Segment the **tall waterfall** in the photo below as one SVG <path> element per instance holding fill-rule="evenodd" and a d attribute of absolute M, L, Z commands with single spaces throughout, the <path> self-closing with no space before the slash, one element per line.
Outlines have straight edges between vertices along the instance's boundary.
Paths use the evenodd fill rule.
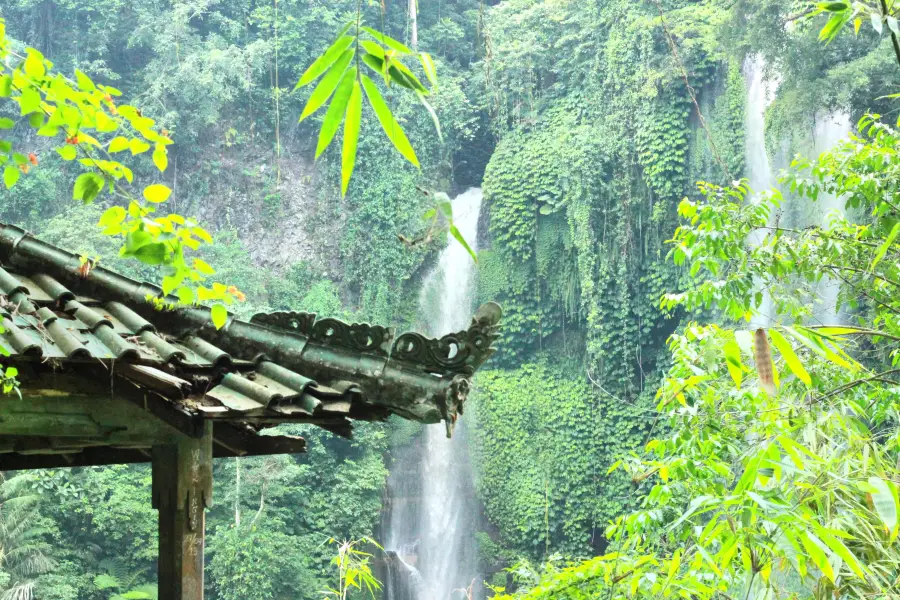
<path fill-rule="evenodd" d="M 772 170 L 766 146 L 765 131 L 765 113 L 768 106 L 774 100 L 778 82 L 766 79 L 764 59 L 759 55 L 749 55 L 745 61 L 744 68 L 746 91 L 745 116 L 745 161 L 747 178 L 753 191 L 759 193 L 774 187 L 777 182 Z M 763 301 L 759 308 L 761 316 L 754 320 L 755 326 L 768 326 L 774 318 L 771 296 L 763 289 Z M 757 245 L 763 240 L 765 232 L 757 231 L 752 234 L 748 242 L 753 245 Z"/>
<path fill-rule="evenodd" d="M 477 578 L 475 533 L 478 508 L 473 505 L 473 481 L 466 440 L 465 422 L 472 417 L 470 413 L 458 422 L 452 439 L 447 439 L 443 424 L 427 426 L 423 438 L 400 453 L 388 481 L 390 503 L 383 525 L 389 575 L 386 587 L 386 600 L 444 600 L 468 598 L 466 590 Z M 440 256 L 438 264 L 425 280 L 419 299 L 419 311 L 423 327 L 429 335 L 438 336 L 467 328 L 472 315 L 475 273 L 472 259 L 461 245 L 451 238 Z M 472 188 L 452 200 L 454 222 L 468 243 L 476 249 L 478 219 L 483 195 L 479 188 Z"/>

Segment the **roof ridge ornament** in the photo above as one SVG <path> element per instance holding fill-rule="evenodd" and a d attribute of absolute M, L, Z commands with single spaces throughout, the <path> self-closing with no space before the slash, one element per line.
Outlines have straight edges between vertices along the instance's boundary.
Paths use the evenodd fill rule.
<path fill-rule="evenodd" d="M 250 323 L 282 332 L 307 338 L 314 343 L 343 348 L 351 351 L 376 355 L 384 358 L 388 357 L 388 349 L 394 336 L 393 329 L 366 323 L 348 323 L 331 317 L 318 319 L 315 313 L 288 311 L 277 311 L 270 313 L 259 313 L 250 318 Z"/>

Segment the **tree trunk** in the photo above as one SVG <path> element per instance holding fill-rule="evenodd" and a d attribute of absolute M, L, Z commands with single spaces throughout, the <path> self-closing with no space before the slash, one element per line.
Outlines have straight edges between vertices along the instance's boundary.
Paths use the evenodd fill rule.
<path fill-rule="evenodd" d="M 417 20 L 417 0 L 409 0 L 408 8 L 410 23 L 410 37 L 411 45 L 414 50 L 417 50 L 418 39 Z"/>

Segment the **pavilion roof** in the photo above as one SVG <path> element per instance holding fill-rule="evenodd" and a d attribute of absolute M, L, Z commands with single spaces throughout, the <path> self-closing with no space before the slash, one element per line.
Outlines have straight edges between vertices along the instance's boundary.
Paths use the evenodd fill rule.
<path fill-rule="evenodd" d="M 16 435 L 15 418 L 0 418 L 0 469 L 148 460 L 154 436 L 126 435 L 128 429 L 139 430 L 137 415 L 115 415 L 117 404 L 102 409 L 98 393 L 124 399 L 180 434 L 199 437 L 206 422 L 213 421 L 216 456 L 302 451 L 303 440 L 286 436 L 257 435 L 262 429 L 284 423 L 311 423 L 349 437 L 352 420 L 381 420 L 392 414 L 427 423 L 446 421 L 448 436 L 464 404 L 473 372 L 492 354 L 500 316 L 499 306 L 491 303 L 480 308 L 468 329 L 433 340 L 412 332 L 395 338 L 391 329 L 376 325 L 347 323 L 302 312 L 274 312 L 242 320 L 231 315 L 222 330 L 213 327 L 208 307 L 180 305 L 171 297 L 171 308 L 161 309 L 151 299 L 164 297 L 161 289 L 97 266 L 84 273 L 78 256 L 32 237 L 20 228 L 0 223 L 0 345 L 11 354 L 2 361 L 17 367 L 23 390 L 21 435 Z M 54 435 L 54 431 L 35 430 L 25 423 L 29 399 L 55 394 L 80 401 L 105 427 L 79 434 Z"/>

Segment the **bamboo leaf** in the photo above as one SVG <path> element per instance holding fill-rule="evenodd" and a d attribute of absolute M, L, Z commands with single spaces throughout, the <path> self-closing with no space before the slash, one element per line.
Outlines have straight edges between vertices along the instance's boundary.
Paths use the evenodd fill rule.
<path fill-rule="evenodd" d="M 451 234 L 463 247 L 469 254 L 472 258 L 475 263 L 478 263 L 477 255 L 469 245 L 455 225 L 452 222 L 449 226 L 449 230 Z"/>
<path fill-rule="evenodd" d="M 802 381 L 807 387 L 811 386 L 811 377 L 794 351 L 790 343 L 775 329 L 770 329 L 769 333 L 775 346 L 784 359 L 788 367 L 800 381 Z"/>
<path fill-rule="evenodd" d="M 736 388 L 740 388 L 743 372 L 743 364 L 741 358 L 741 353 L 740 348 L 732 334 L 728 336 L 722 348 L 725 355 L 727 368 Z"/>
<path fill-rule="evenodd" d="M 420 53 L 419 57 L 427 78 L 434 88 L 437 89 L 438 85 L 437 73 L 435 64 L 429 53 Z"/>
<path fill-rule="evenodd" d="M 336 62 L 350 46 L 354 42 L 354 37 L 350 36 L 342 35 L 304 72 L 294 89 L 297 89 L 309 84 L 320 76 Z"/>
<path fill-rule="evenodd" d="M 423 94 L 417 92 L 417 95 L 420 101 L 429 113 L 435 126 L 438 137 L 440 142 L 443 143 L 443 139 L 440 125 L 438 117 L 433 107 L 428 102 L 425 98 Z"/>
<path fill-rule="evenodd" d="M 419 168 L 419 162 L 409 141 L 402 129 L 393 116 L 376 85 L 368 76 L 362 75 L 362 81 L 363 87 L 370 104 L 374 110 L 379 121 L 388 137 L 399 152 L 410 162 Z"/>
<path fill-rule="evenodd" d="M 344 133 L 342 153 L 342 196 L 346 196 L 349 184 L 355 165 L 361 120 L 362 100 L 362 94 L 358 80 L 354 79 L 351 93 L 348 103 L 344 124 Z"/>
<path fill-rule="evenodd" d="M 814 563 L 830 581 L 835 582 L 835 575 L 827 555 L 822 548 L 822 542 L 813 534 L 805 531 L 801 537 L 801 542 Z"/>
<path fill-rule="evenodd" d="M 344 74 L 335 92 L 324 118 L 318 139 L 316 153 L 316 159 L 325 151 L 332 141 L 338 130 L 346 112 L 347 106 L 356 81 L 357 68 L 352 65 Z"/>
<path fill-rule="evenodd" d="M 302 122 L 306 118 L 311 115 L 327 102 L 338 86 L 354 54 L 354 49 L 345 51 L 338 60 L 334 63 L 326 74 L 315 88 L 302 112 L 298 122 Z"/>
<path fill-rule="evenodd" d="M 888 483 L 882 479 L 877 477 L 869 477 L 868 482 L 871 489 L 872 500 L 876 511 L 887 531 L 893 539 L 897 535 L 898 519 L 897 499 L 894 491 Z"/>
<path fill-rule="evenodd" d="M 846 547 L 842 541 L 819 525 L 815 521 L 811 521 L 811 523 L 822 542 L 833 552 L 842 559 L 855 574 L 862 579 L 865 579 L 865 574 L 864 567 L 850 550 Z"/>
<path fill-rule="evenodd" d="M 381 32 L 366 26 L 362 26 L 361 30 L 371 35 L 375 40 L 397 52 L 404 54 L 412 54 L 413 52 L 408 46 L 388 36 Z"/>

